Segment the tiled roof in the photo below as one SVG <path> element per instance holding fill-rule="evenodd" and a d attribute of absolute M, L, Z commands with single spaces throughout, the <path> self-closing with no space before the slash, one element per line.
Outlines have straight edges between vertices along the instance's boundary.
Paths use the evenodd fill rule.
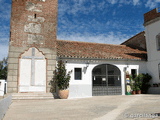
<path fill-rule="evenodd" d="M 84 58 L 101 59 L 119 59 L 140 60 L 146 60 L 146 55 L 147 57 L 146 51 L 139 51 L 141 50 L 131 48 L 124 45 L 115 45 L 107 44 L 93 43 L 83 42 L 73 41 L 61 40 L 57 40 L 57 53 L 58 57 L 75 58 Z"/>
<path fill-rule="evenodd" d="M 139 33 L 129 39 L 122 43 L 121 44 L 121 45 L 125 45 L 132 48 L 146 51 L 146 45 L 145 32 L 143 31 Z"/>

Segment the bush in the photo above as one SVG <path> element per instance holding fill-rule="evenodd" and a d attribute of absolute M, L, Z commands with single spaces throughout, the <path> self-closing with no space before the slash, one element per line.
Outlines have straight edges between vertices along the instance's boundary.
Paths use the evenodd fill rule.
<path fill-rule="evenodd" d="M 142 93 L 146 94 L 148 90 L 151 85 L 149 83 L 152 78 L 148 73 L 146 74 L 142 74 L 143 76 L 143 83 L 141 88 L 142 92 Z"/>
<path fill-rule="evenodd" d="M 68 88 L 69 87 L 69 83 L 71 76 L 70 75 L 72 71 L 71 71 L 67 73 L 67 70 L 66 70 L 64 62 L 61 60 L 60 61 L 59 60 L 56 68 L 54 72 L 53 82 L 58 86 L 59 90 L 64 90 Z"/>
<path fill-rule="evenodd" d="M 152 78 L 148 73 L 146 74 L 142 73 L 144 74 L 134 75 L 134 77 L 132 76 L 130 76 L 131 82 L 131 86 L 132 90 L 136 91 L 141 90 L 143 94 L 146 94 L 150 86 L 149 82 L 151 79 Z"/>
<path fill-rule="evenodd" d="M 0 79 L 5 79 L 6 81 L 7 77 L 7 59 L 5 57 L 2 62 L 1 60 L 0 63 Z"/>

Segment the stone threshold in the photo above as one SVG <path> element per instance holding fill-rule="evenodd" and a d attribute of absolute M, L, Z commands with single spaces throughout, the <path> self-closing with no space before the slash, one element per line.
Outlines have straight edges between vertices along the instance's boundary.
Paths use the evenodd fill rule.
<path fill-rule="evenodd" d="M 54 99 L 54 97 L 52 93 L 12 93 L 12 100 L 43 100 L 50 99 Z"/>

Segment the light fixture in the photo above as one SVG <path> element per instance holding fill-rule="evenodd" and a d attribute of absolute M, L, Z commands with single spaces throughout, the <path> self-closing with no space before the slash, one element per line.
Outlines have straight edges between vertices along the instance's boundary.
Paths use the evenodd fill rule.
<path fill-rule="evenodd" d="M 86 69 L 89 65 L 89 62 L 86 63 Z"/>
<path fill-rule="evenodd" d="M 85 74 L 89 65 L 89 63 L 87 62 L 85 68 L 84 66 L 83 71 Z"/>

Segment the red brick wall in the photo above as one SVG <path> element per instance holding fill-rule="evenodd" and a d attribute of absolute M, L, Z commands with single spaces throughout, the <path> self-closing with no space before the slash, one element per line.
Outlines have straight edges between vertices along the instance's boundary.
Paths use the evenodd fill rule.
<path fill-rule="evenodd" d="M 31 47 L 31 46 L 40 47 L 55 48 L 56 44 L 56 35 L 57 17 L 57 1 L 59 0 L 46 0 L 45 2 L 38 0 L 12 0 L 12 11 L 11 16 L 12 14 L 11 21 L 11 30 L 10 45 L 13 46 L 18 47 L 22 47 L 24 46 Z M 39 24 L 41 24 L 41 32 L 39 33 L 35 33 L 25 32 L 24 30 L 24 26 L 30 23 Z M 34 42 L 33 44 L 29 43 L 28 40 L 28 34 L 34 35 L 34 36 L 38 35 L 43 36 L 43 42 L 41 43 Z M 37 8 L 40 10 L 43 12 L 31 11 L 26 10 L 27 7 L 25 6 L 29 3 L 26 2 L 28 2 L 31 4 L 37 5 L 37 4 L 41 6 Z M 43 22 L 38 22 L 28 21 L 28 16 L 35 16 L 36 13 L 36 18 L 39 17 L 41 17 L 45 19 L 45 21 Z"/>

